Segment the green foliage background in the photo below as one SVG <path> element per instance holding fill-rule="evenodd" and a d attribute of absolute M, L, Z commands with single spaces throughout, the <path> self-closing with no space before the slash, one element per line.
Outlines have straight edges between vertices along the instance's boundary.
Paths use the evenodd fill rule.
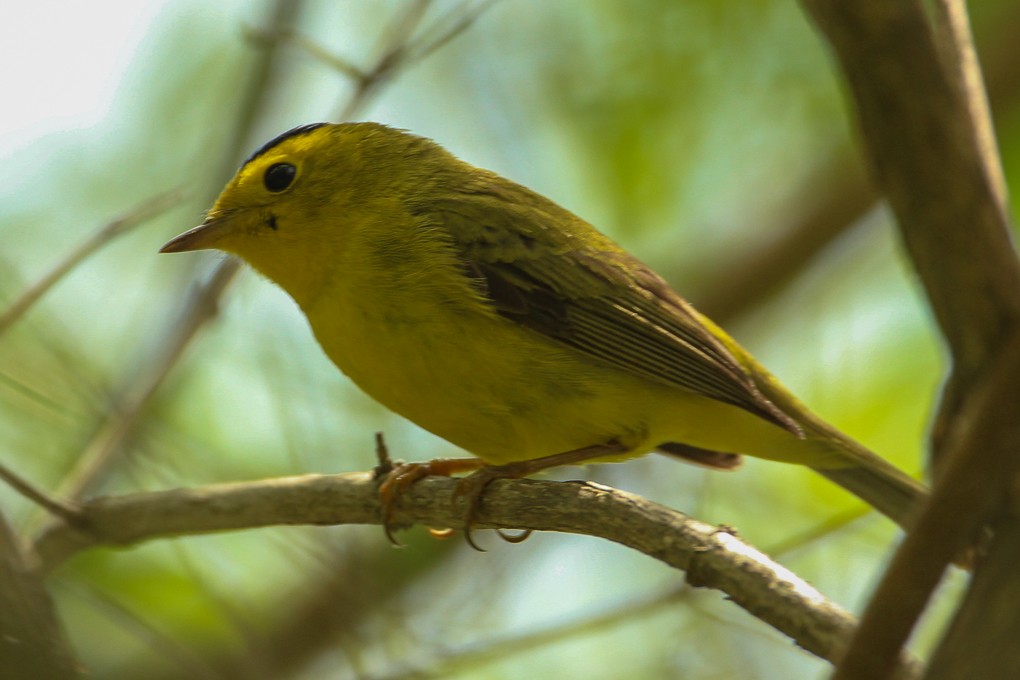
<path fill-rule="evenodd" d="M 95 677 L 414 677 L 763 678 L 818 677 L 827 667 L 716 595 L 680 589 L 681 575 L 641 555 L 582 536 L 537 535 L 518 547 L 484 539 L 491 548 L 485 555 L 411 531 L 404 550 L 393 550 L 376 527 L 276 529 L 157 542 L 126 551 L 98 550 L 79 556 L 48 579 L 76 650 Z M 385 86 L 360 115 L 435 138 L 461 157 L 533 187 L 598 225 L 662 273 L 697 305 L 744 260 L 802 219 L 817 197 L 843 181 L 839 163 L 858 173 L 861 157 L 838 77 L 824 47 L 795 3 L 774 0 L 560 0 L 500 0 L 462 35 Z M 209 276 L 216 255 L 159 256 L 163 241 L 196 223 L 240 159 L 266 139 L 296 124 L 335 118 L 353 87 L 349 80 L 293 43 L 284 43 L 271 94 L 242 150 L 231 150 L 247 69 L 265 45 L 252 35 L 266 21 L 268 2 L 168 0 L 126 70 L 113 108 L 99 125 L 38 138 L 0 164 L 6 196 L 0 204 L 0 310 L 84 236 L 153 194 L 184 184 L 190 196 L 177 207 L 105 247 L 75 270 L 0 339 L 0 461 L 56 493 L 170 332 L 191 286 Z M 322 356 L 290 298 L 247 271 L 230 288 L 216 320 L 201 333 L 162 386 L 129 445 L 93 493 L 114 493 L 302 473 L 362 470 L 374 465 L 372 432 L 383 430 L 396 457 L 419 460 L 457 453 L 451 446 L 386 412 L 352 387 Z M 773 295 L 759 296 L 725 325 L 809 404 L 851 434 L 912 472 L 923 469 L 925 431 L 943 368 L 940 345 L 885 208 L 875 205 Z M 843 522 L 860 504 L 811 472 L 757 460 L 725 476 L 647 456 L 627 464 L 565 471 L 633 491 L 709 521 L 730 525 L 843 605 L 858 611 L 896 536 L 890 524 L 874 514 Z M 409 2 L 303 2 L 297 32 L 358 64 L 369 63 L 382 29 Z M 1003 28 L 1020 16 L 1015 0 L 972 2 L 979 48 L 1010 52 Z M 1009 177 L 1020 160 L 1020 82 L 994 102 Z M 26 532 L 45 521 L 38 509 L 1 487 L 0 506 Z M 938 610 L 915 643 L 922 653 L 939 633 Z M 436 1 L 425 22 L 459 6 Z M 955 584 L 950 583 L 941 608 L 951 605 Z"/>

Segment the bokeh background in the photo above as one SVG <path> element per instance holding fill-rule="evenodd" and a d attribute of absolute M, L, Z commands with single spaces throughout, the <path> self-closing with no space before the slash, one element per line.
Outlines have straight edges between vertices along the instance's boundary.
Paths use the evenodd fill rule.
<path fill-rule="evenodd" d="M 150 0 L 146 2 L 69 3 L 53 0 L 0 7 L 0 158 L 0 461 L 56 495 L 73 497 L 372 467 L 374 431 L 384 431 L 394 456 L 416 460 L 458 454 L 453 447 L 386 411 L 358 392 L 321 354 L 295 305 L 279 290 L 246 269 L 226 282 L 222 256 L 156 254 L 163 241 L 196 223 L 241 160 L 267 139 L 297 124 L 355 115 L 431 136 L 462 157 L 545 193 L 619 240 L 731 331 L 816 411 L 909 471 L 922 473 L 927 425 L 943 368 L 941 345 L 888 215 L 868 184 L 838 72 L 797 4 L 788 0 L 498 0 L 494 2 L 327 0 Z M 487 554 L 410 530 L 403 550 L 389 546 L 378 527 L 290 527 L 155 542 L 124 551 L 94 550 L 76 557 L 47 580 L 76 651 L 96 678 L 524 678 L 793 678 L 824 676 L 828 667 L 714 593 L 684 588 L 682 574 L 626 549 L 586 537 L 542 533 L 517 546 L 481 534 Z M 635 492 L 711 522 L 730 525 L 840 603 L 858 612 L 897 537 L 892 525 L 810 471 L 751 459 L 739 473 L 718 474 L 651 456 L 624 464 L 561 471 L 560 478 L 588 478 Z M 982 0 L 970 3 L 1009 179 L 1020 162 L 1020 1 Z M 32 305 L 11 313 L 29 288 L 93 237 L 99 245 Z M 47 522 L 40 510 L 3 486 L 0 507 L 29 537 Z M 913 645 L 921 655 L 933 644 L 960 584 L 951 580 Z M 405 45 L 395 68 L 360 89 L 349 66 L 368 71 L 395 45 Z M 225 282 L 219 304 L 196 315 L 188 301 Z M 122 216 L 129 226 L 110 239 L 94 235 Z"/>

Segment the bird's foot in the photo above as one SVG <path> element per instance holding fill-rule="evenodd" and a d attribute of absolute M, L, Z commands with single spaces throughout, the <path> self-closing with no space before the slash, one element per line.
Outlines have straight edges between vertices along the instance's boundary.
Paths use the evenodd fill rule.
<path fill-rule="evenodd" d="M 470 546 L 480 552 L 486 552 L 473 540 L 472 529 L 475 518 L 480 510 L 482 497 L 488 484 L 498 479 L 507 479 L 524 477 L 532 471 L 528 465 L 531 461 L 522 462 L 496 466 L 483 466 L 458 482 L 454 492 L 454 501 L 463 497 L 466 505 L 463 528 L 465 539 Z M 512 543 L 521 543 L 531 535 L 531 530 L 525 530 L 520 534 L 515 535 L 507 534 L 497 528 L 497 534 L 506 541 Z"/>
<path fill-rule="evenodd" d="M 386 455 L 385 463 L 380 455 L 380 465 L 376 470 L 377 478 L 383 479 L 378 489 L 383 517 L 383 527 L 386 536 L 391 543 L 397 546 L 401 545 L 395 538 L 393 532 L 396 507 L 400 497 L 415 482 L 427 476 L 451 476 L 455 474 L 477 470 L 484 464 L 477 458 L 451 459 L 437 459 L 422 463 L 392 462 Z M 444 531 L 440 530 L 436 536 L 441 537 Z"/>
<path fill-rule="evenodd" d="M 500 479 L 522 478 L 534 473 L 558 466 L 584 463 L 604 456 L 616 454 L 626 450 L 624 446 L 614 441 L 606 444 L 595 445 L 534 459 L 513 462 L 502 465 L 485 465 L 466 477 L 458 481 L 454 494 L 454 499 L 464 498 L 466 503 L 464 530 L 466 540 L 474 549 L 484 552 L 472 539 L 472 526 L 481 506 L 484 491 L 491 482 Z M 515 535 L 509 534 L 497 529 L 497 534 L 504 540 L 511 543 L 520 543 L 527 539 L 533 531 L 527 530 Z"/>

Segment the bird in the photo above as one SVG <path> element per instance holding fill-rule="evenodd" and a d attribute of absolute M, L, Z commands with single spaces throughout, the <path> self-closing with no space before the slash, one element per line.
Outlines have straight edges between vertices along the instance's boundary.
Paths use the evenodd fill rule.
<path fill-rule="evenodd" d="M 303 312 L 321 348 L 341 372 L 382 405 L 471 454 L 470 458 L 406 464 L 391 472 L 381 489 L 387 524 L 402 490 L 424 475 L 469 472 L 457 490 L 468 497 L 467 536 L 488 482 L 503 477 L 521 477 L 562 464 L 623 461 L 655 450 L 718 470 L 736 468 L 744 455 L 811 467 L 904 527 L 928 492 L 924 485 L 812 413 L 741 345 L 684 299 L 661 276 L 587 222 L 534 190 L 461 160 L 430 139 L 376 122 L 302 124 L 272 139 L 246 159 L 199 225 L 164 244 L 161 253 L 214 249 L 236 255 L 289 294 Z"/>

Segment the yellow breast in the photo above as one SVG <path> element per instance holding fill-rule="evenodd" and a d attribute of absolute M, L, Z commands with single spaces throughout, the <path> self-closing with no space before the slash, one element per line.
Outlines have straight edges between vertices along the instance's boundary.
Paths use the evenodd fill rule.
<path fill-rule="evenodd" d="M 321 346 L 334 363 L 364 391 L 385 406 L 443 438 L 492 463 L 543 456 L 611 439 L 624 429 L 599 407 L 606 399 L 598 371 L 576 360 L 569 351 L 494 314 L 435 301 L 426 304 L 419 294 L 399 311 L 400 305 L 384 310 L 361 304 L 345 295 L 328 295 L 306 313 Z"/>

